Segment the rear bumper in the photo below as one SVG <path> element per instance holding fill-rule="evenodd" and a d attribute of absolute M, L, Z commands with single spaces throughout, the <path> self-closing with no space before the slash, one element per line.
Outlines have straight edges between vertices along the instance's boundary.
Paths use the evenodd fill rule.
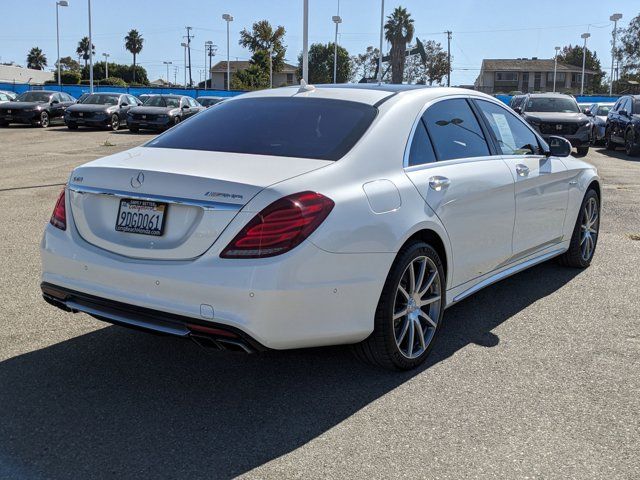
<path fill-rule="evenodd" d="M 234 260 L 219 258 L 219 248 L 213 247 L 202 256 L 190 261 L 161 261 L 139 260 L 110 253 L 88 243 L 79 236 L 69 216 L 66 232 L 47 224 L 41 246 L 42 268 L 42 282 L 60 290 L 72 292 L 73 298 L 83 295 L 126 306 L 125 310 L 139 308 L 160 312 L 160 318 L 177 316 L 197 321 L 205 325 L 219 326 L 239 332 L 245 337 L 266 348 L 283 349 L 353 343 L 365 339 L 372 332 L 375 309 L 394 254 L 334 254 L 323 251 L 307 240 L 289 253 L 274 258 Z M 73 305 L 63 302 L 63 307 L 83 311 Z M 85 310 L 99 319 L 104 313 Z M 117 319 L 101 318 L 114 323 L 127 324 Z M 218 242 L 226 245 L 229 239 L 221 237 Z"/>

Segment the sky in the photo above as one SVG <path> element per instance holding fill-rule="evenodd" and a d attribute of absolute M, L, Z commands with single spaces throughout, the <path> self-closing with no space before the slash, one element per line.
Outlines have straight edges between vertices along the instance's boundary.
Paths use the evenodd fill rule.
<path fill-rule="evenodd" d="M 414 19 L 416 35 L 422 40 L 436 40 L 446 48 L 446 30 L 452 30 L 451 52 L 453 57 L 452 85 L 472 84 L 478 75 L 483 58 L 553 58 L 555 46 L 582 43 L 581 33 L 591 32 L 587 47 L 596 51 L 605 71 L 610 70 L 612 22 L 608 18 L 614 13 L 624 14 L 619 26 L 623 27 L 640 12 L 640 2 L 636 0 L 516 0 L 502 1 L 448 0 L 385 0 L 385 16 L 399 5 L 406 7 Z M 173 68 L 178 66 L 177 79 L 181 83 L 184 73 L 183 38 L 186 26 L 193 26 L 192 59 L 194 81 L 199 81 L 205 70 L 205 41 L 212 40 L 219 48 L 213 62 L 226 59 L 226 27 L 222 15 L 227 12 L 234 16 L 230 31 L 230 59 L 248 60 L 251 53 L 238 45 L 239 33 L 243 28 L 250 29 L 253 22 L 264 19 L 286 28 L 287 62 L 297 64 L 297 56 L 302 50 L 302 0 L 91 0 L 93 41 L 96 48 L 96 61 L 105 59 L 100 54 L 108 52 L 110 62 L 131 63 L 133 58 L 124 48 L 124 37 L 131 28 L 137 29 L 146 41 L 137 62 L 147 69 L 150 80 L 167 77 L 164 61 L 171 62 L 170 78 L 174 78 Z M 0 33 L 0 61 L 25 65 L 28 51 L 35 45 L 44 50 L 51 70 L 56 62 L 56 41 L 55 0 L 0 0 L 0 10 L 4 19 Z M 368 45 L 378 46 L 381 0 L 309 0 L 309 43 L 333 41 L 335 30 L 331 17 L 339 12 L 344 22 L 340 25 L 339 43 L 353 55 L 364 51 Z M 60 8 L 60 54 L 76 58 L 75 51 L 78 41 L 88 34 L 88 0 L 69 0 L 69 7 Z"/>

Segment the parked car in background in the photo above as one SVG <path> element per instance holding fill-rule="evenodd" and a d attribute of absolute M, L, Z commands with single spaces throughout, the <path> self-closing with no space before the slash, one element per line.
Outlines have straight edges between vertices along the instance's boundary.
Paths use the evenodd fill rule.
<path fill-rule="evenodd" d="M 527 97 L 527 95 L 525 94 L 521 94 L 517 95 L 514 95 L 511 99 L 509 105 L 512 109 L 520 108 L 523 104 Z"/>
<path fill-rule="evenodd" d="M 607 149 L 614 150 L 619 146 L 624 146 L 627 155 L 632 156 L 640 154 L 640 95 L 628 95 L 620 98 L 614 105 L 609 112 L 607 117 L 605 137 Z"/>
<path fill-rule="evenodd" d="M 104 321 L 195 340 L 216 348 L 244 351 L 297 348 L 352 343 L 359 357 L 388 369 L 411 369 L 423 363 L 440 332 L 445 309 L 488 285 L 555 256 L 566 266 L 588 268 L 598 240 L 601 189 L 595 166 L 570 156 L 571 146 L 564 138 L 550 136 L 550 145 L 497 98 L 464 89 L 358 84 L 293 87 L 253 92 L 229 99 L 138 147 L 76 167 L 59 197 L 41 243 L 43 295 L 46 301 L 68 312 L 85 312 Z"/>
<path fill-rule="evenodd" d="M 200 96 L 202 97 L 197 97 L 196 100 L 197 101 L 203 106 L 207 108 L 218 103 L 222 101 L 226 97 L 206 96 Z"/>
<path fill-rule="evenodd" d="M 589 103 L 578 103 L 578 105 L 580 109 L 581 112 L 587 114 L 587 110 L 590 108 L 591 104 Z"/>
<path fill-rule="evenodd" d="M 143 105 L 130 109 L 127 115 L 127 123 L 131 132 L 136 132 L 142 129 L 157 130 L 163 130 L 171 127 L 205 109 L 196 101 L 192 97 L 175 95 L 154 95 L 146 100 Z"/>
<path fill-rule="evenodd" d="M 596 145 L 604 142 L 606 129 L 606 122 L 609 111 L 613 107 L 614 103 L 592 103 L 585 113 L 591 119 L 592 127 L 592 143 Z"/>
<path fill-rule="evenodd" d="M 568 95 L 555 93 L 545 93 L 541 94 L 529 94 L 521 107 L 513 108 L 546 140 L 552 135 L 560 136 L 568 140 L 577 150 L 578 155 L 582 156 L 587 155 L 591 141 L 591 122 L 588 116 L 581 111 L 574 97 Z"/>
<path fill-rule="evenodd" d="M 77 99 L 77 103 L 81 103 L 91 94 L 89 93 L 84 93 Z"/>
<path fill-rule="evenodd" d="M 3 103 L 13 101 L 18 96 L 13 92 L 12 92 L 0 90 L 0 103 Z"/>
<path fill-rule="evenodd" d="M 82 103 L 78 103 L 67 108 L 64 118 L 65 123 L 69 129 L 76 129 L 80 126 L 108 128 L 116 132 L 122 125 L 126 126 L 127 122 L 126 113 L 132 108 L 142 104 L 143 103 L 132 95 L 116 93 L 101 93 L 93 93 L 86 97 Z"/>
<path fill-rule="evenodd" d="M 46 128 L 53 122 L 62 122 L 65 110 L 71 105 L 77 102 L 74 98 L 63 92 L 48 91 L 42 90 L 26 92 L 18 96 L 14 101 L 0 104 L 0 126 L 6 126 L 12 123 L 29 124 Z"/>
<path fill-rule="evenodd" d="M 150 98 L 157 95 L 158 94 L 142 94 L 138 96 L 139 100 L 143 102 L 143 103 L 147 101 Z"/>

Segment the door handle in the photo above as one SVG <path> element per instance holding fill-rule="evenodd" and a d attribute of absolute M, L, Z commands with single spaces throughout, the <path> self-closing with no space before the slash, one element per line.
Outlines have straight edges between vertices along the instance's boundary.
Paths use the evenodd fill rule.
<path fill-rule="evenodd" d="M 433 190 L 438 192 L 444 189 L 448 188 L 451 182 L 448 178 L 441 176 L 434 176 L 429 178 L 429 187 Z"/>
<path fill-rule="evenodd" d="M 516 171 L 518 176 L 522 177 L 526 177 L 528 176 L 530 171 L 528 167 L 525 165 L 521 164 L 517 164 L 516 167 Z"/>

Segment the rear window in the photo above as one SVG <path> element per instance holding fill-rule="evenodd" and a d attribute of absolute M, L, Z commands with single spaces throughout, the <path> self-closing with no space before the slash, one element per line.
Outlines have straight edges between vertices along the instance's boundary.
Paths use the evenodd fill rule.
<path fill-rule="evenodd" d="M 547 112 L 570 113 L 580 113 L 581 111 L 577 103 L 572 98 L 558 97 L 535 97 L 530 99 L 526 106 L 526 110 L 532 112 Z"/>
<path fill-rule="evenodd" d="M 337 160 L 346 154 L 361 137 L 375 118 L 377 111 L 375 107 L 361 103 L 341 100 L 286 97 L 271 98 L 255 98 L 239 99 L 222 103 L 197 115 L 146 144 L 150 147 L 201 150 L 331 160 Z"/>

